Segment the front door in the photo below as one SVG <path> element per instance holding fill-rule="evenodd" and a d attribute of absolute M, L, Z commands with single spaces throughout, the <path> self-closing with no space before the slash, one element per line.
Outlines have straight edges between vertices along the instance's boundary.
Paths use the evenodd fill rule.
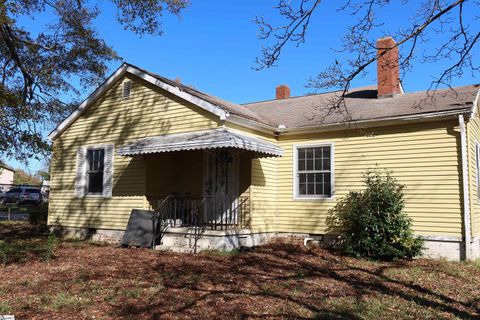
<path fill-rule="evenodd" d="M 208 223 L 236 224 L 237 217 L 234 216 L 234 209 L 238 196 L 238 158 L 237 153 L 233 150 L 225 148 L 220 148 L 206 151 L 205 193 L 207 198 L 205 210 L 207 214 L 206 219 Z"/>

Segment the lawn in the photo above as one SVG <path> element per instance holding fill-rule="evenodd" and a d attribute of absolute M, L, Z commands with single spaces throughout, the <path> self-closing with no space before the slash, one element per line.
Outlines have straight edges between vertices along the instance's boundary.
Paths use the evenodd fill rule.
<path fill-rule="evenodd" d="M 141 249 L 127 249 L 84 242 L 61 242 L 56 239 L 51 247 L 47 243 L 48 235 L 25 223 L 0 223 L 0 314 L 15 314 L 18 319 L 127 319 L 178 318 L 212 319 L 239 318 L 245 319 L 266 318 L 369 319 L 431 319 L 480 318 L 480 265 L 475 263 L 459 263 L 419 259 L 412 261 L 381 263 L 339 256 L 323 249 L 280 244 L 275 244 L 259 247 L 254 251 L 225 254 L 214 252 L 196 254 L 179 254 Z"/>

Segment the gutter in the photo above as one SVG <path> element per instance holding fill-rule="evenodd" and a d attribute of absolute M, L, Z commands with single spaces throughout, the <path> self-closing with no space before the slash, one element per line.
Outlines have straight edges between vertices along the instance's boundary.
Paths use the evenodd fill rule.
<path fill-rule="evenodd" d="M 463 114 L 458 116 L 461 136 L 461 153 L 462 175 L 463 192 L 464 220 L 464 231 L 465 253 L 465 259 L 469 261 L 472 257 L 471 244 L 471 226 L 470 211 L 469 190 L 468 177 L 467 142 L 465 122 Z"/>
<path fill-rule="evenodd" d="M 354 128 L 354 126 L 359 126 L 356 128 L 364 128 L 378 126 L 384 126 L 404 123 L 414 121 L 422 121 L 439 120 L 447 118 L 452 118 L 459 115 L 471 113 L 471 107 L 465 105 L 465 109 L 453 110 L 438 112 L 434 112 L 427 114 L 421 114 L 402 116 L 389 117 L 377 119 L 354 121 L 324 125 L 311 126 L 307 127 L 291 127 L 293 128 L 278 127 L 276 132 L 281 135 L 289 135 L 307 133 L 312 133 L 342 130 Z"/>
<path fill-rule="evenodd" d="M 293 127 L 289 128 L 282 125 L 275 127 L 252 120 L 230 114 L 225 121 L 268 134 L 273 134 L 277 136 L 282 135 L 291 135 L 311 133 L 329 132 L 355 128 L 365 128 L 377 126 L 385 126 L 415 121 L 422 121 L 441 120 L 447 118 L 456 118 L 456 116 L 463 114 L 471 114 L 472 110 L 470 106 L 465 106 L 465 109 L 453 110 L 438 112 L 434 112 L 426 114 L 407 115 L 366 120 L 354 121 L 321 125 L 317 125 L 306 127 Z"/>
<path fill-rule="evenodd" d="M 225 121 L 234 124 L 239 125 L 245 127 L 249 129 L 256 130 L 265 133 L 269 134 L 274 135 L 276 131 L 276 127 L 258 122 L 259 121 L 252 120 L 235 115 L 231 114 L 229 114 Z"/>

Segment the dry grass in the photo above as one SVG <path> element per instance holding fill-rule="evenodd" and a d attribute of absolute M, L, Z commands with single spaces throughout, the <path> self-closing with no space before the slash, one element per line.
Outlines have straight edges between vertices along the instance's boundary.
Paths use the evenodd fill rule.
<path fill-rule="evenodd" d="M 318 248 L 307 249 L 288 245 L 271 245 L 260 247 L 254 252 L 221 255 L 209 253 L 196 255 L 158 252 L 142 249 L 126 249 L 94 245 L 84 242 L 57 242 L 53 249 L 53 259 L 46 261 L 45 256 L 47 235 L 36 232 L 34 228 L 24 223 L 0 223 L 0 237 L 3 247 L 13 248 L 17 251 L 7 250 L 10 257 L 5 267 L 0 267 L 0 314 L 14 314 L 20 319 L 136 319 L 169 318 L 219 319 L 232 318 L 306 318 L 329 319 L 431 319 L 480 318 L 480 268 L 479 264 L 424 260 L 378 263 L 339 256 Z"/>

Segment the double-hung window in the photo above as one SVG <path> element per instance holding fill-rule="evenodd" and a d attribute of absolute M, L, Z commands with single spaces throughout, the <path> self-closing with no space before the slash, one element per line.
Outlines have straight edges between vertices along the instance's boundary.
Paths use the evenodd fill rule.
<path fill-rule="evenodd" d="M 97 149 L 87 149 L 87 170 L 86 174 L 87 184 L 87 194 L 102 194 L 103 190 L 104 167 L 105 149 L 103 148 L 99 148 Z"/>
<path fill-rule="evenodd" d="M 294 151 L 295 153 L 295 178 L 294 195 L 296 199 L 325 198 L 331 198 L 333 194 L 333 148 L 332 144 L 324 144 L 326 145 L 306 146 L 296 146 Z"/>
<path fill-rule="evenodd" d="M 75 196 L 81 198 L 91 196 L 96 197 L 100 196 L 104 198 L 112 198 L 113 182 L 113 174 L 114 144 L 101 144 L 103 145 L 91 146 L 80 146 L 77 150 L 77 161 L 75 181 Z"/>

